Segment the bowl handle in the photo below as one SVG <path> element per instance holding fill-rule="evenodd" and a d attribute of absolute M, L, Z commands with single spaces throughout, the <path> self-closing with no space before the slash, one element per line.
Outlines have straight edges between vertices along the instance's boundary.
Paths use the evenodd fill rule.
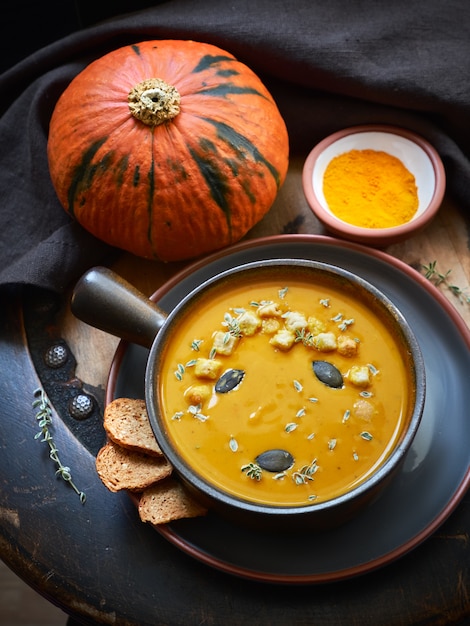
<path fill-rule="evenodd" d="M 86 272 L 78 281 L 73 291 L 71 301 L 71 309 L 73 314 L 82 321 L 94 327 L 119 337 L 127 341 L 150 348 L 156 335 L 166 320 L 166 314 L 142 293 L 129 283 L 110 269 L 103 267 L 94 267 Z"/>

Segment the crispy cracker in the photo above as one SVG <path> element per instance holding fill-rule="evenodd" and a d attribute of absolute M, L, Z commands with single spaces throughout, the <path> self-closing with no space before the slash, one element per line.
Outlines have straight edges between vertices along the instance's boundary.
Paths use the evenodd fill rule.
<path fill-rule="evenodd" d="M 149 487 L 142 493 L 139 504 L 139 513 L 140 517 L 143 522 L 149 522 L 155 525 L 164 524 L 178 519 L 202 516 L 207 513 L 207 509 L 195 500 L 186 492 L 181 484 L 172 478 L 164 480 Z"/>
<path fill-rule="evenodd" d="M 148 418 L 145 401 L 141 399 L 117 398 L 105 407 L 103 426 L 110 440 L 125 448 L 161 457 L 163 454 L 156 440 Z"/>
<path fill-rule="evenodd" d="M 142 491 L 150 485 L 169 476 L 173 469 L 171 464 L 163 457 L 155 457 L 144 453 L 126 449 L 110 441 L 98 453 L 96 460 L 96 469 L 101 480 L 109 490 L 115 492 L 125 489 L 132 491 Z"/>

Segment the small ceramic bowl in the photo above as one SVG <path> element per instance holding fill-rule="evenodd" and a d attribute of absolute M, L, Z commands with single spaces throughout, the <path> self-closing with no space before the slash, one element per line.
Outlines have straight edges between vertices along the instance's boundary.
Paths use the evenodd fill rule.
<path fill-rule="evenodd" d="M 383 247 L 404 240 L 421 230 L 433 219 L 441 204 L 445 190 L 445 172 L 441 159 L 432 145 L 421 137 L 410 131 L 392 126 L 378 125 L 366 125 L 348 128 L 330 135 L 315 146 L 306 159 L 303 170 L 303 190 L 309 206 L 328 231 L 342 238 L 377 247 Z M 417 211 L 410 221 L 397 226 L 384 228 L 367 228 L 354 225 L 340 219 L 330 209 L 323 193 L 323 180 L 326 168 L 334 157 L 352 150 L 365 150 L 368 149 L 385 152 L 399 159 L 415 178 L 419 203 Z"/>
<path fill-rule="evenodd" d="M 150 423 L 160 447 L 189 491 L 205 505 L 234 522 L 265 529 L 283 529 L 306 528 L 317 530 L 338 525 L 345 522 L 379 496 L 403 462 L 415 436 L 423 411 L 425 395 L 425 376 L 423 360 L 416 338 L 399 310 L 382 292 L 360 277 L 336 266 L 302 259 L 267 259 L 227 270 L 204 282 L 190 292 L 168 316 L 149 300 L 107 269 L 96 267 L 85 274 L 75 288 L 71 304 L 73 313 L 87 323 L 150 348 L 145 377 L 145 397 Z M 214 385 L 213 394 L 219 392 L 224 396 L 221 417 L 225 424 L 228 414 L 233 423 L 222 428 L 222 444 L 195 446 L 194 432 L 190 437 L 190 445 L 177 443 L 179 435 L 174 434 L 183 422 L 190 427 L 218 429 L 217 418 L 196 414 L 198 421 L 184 411 L 177 417 L 164 389 L 175 384 L 180 395 L 186 388 L 191 374 L 176 367 L 175 355 L 171 356 L 173 349 L 188 351 L 188 322 L 190 338 L 196 330 L 190 320 L 198 320 L 201 311 L 202 328 L 213 328 L 207 321 L 207 314 L 224 293 L 255 285 L 257 290 L 266 280 L 277 285 L 307 285 L 310 291 L 308 303 L 324 311 L 330 320 L 330 299 L 317 301 L 312 295 L 315 286 L 320 287 L 322 294 L 332 294 L 350 311 L 365 310 L 370 318 L 371 330 L 364 335 L 365 342 L 373 334 L 377 345 L 380 327 L 387 328 L 390 335 L 390 354 L 396 354 L 398 373 L 403 365 L 403 374 L 391 374 L 392 370 L 377 369 L 384 393 L 391 375 L 394 383 L 399 379 L 401 408 L 395 408 L 389 415 L 402 416 L 403 424 L 397 437 L 371 466 L 366 478 L 356 485 L 358 468 L 347 470 L 346 479 L 349 486 L 341 494 L 319 502 L 312 502 L 303 495 L 302 505 L 282 504 L 276 495 L 275 503 L 266 503 L 266 497 L 261 498 L 237 495 L 225 486 L 227 478 L 213 479 L 226 462 L 235 466 L 236 477 L 243 476 L 238 465 L 245 456 L 236 456 L 234 448 L 226 449 L 230 434 L 238 433 L 244 446 L 249 431 L 266 428 L 265 417 L 254 415 L 255 420 L 245 424 L 253 409 L 251 398 L 245 408 L 233 387 L 221 390 L 216 387 L 228 372 L 241 372 L 228 369 Z M 284 414 L 277 415 L 276 403 L 272 403 L 271 394 L 278 388 L 278 403 L 284 392 L 297 407 L 302 389 L 285 383 L 285 364 L 257 344 L 269 360 L 277 364 L 265 378 L 268 387 L 261 393 L 259 373 L 268 362 L 258 360 L 254 371 L 246 358 L 240 361 L 246 368 L 246 381 L 240 383 L 256 390 L 255 406 L 266 405 L 268 436 L 274 432 L 284 445 L 293 446 L 292 452 L 295 456 L 299 445 L 308 445 L 310 455 L 318 445 L 325 459 L 332 447 L 324 447 L 323 434 L 310 450 L 311 436 L 306 436 L 309 425 L 298 424 L 298 437 L 285 434 Z M 341 405 L 340 415 L 344 413 L 344 403 L 356 403 L 358 398 L 370 398 L 373 393 L 362 396 L 359 388 L 351 390 L 353 399 L 346 400 L 342 393 L 348 393 L 346 381 L 334 382 L 330 376 L 332 368 L 321 376 L 312 365 L 334 360 L 331 352 L 319 352 L 308 344 L 299 346 L 301 369 L 300 378 L 304 377 L 305 395 L 322 392 L 320 388 L 329 388 L 322 405 L 323 417 L 327 414 L 334 395 Z M 353 438 L 352 449 L 360 445 L 359 431 L 373 427 L 371 415 L 353 415 L 344 418 L 341 441 L 350 463 L 359 461 L 346 444 L 347 431 Z M 202 466 L 189 460 L 194 449 L 199 456 L 199 447 L 204 455 L 208 448 L 225 454 L 224 463 L 220 462 L 210 471 L 206 471 L 207 457 Z M 254 443 L 261 453 L 266 442 L 263 435 Z M 337 454 L 334 460 L 334 480 L 338 480 L 339 462 Z M 345 357 L 337 367 L 350 368 L 353 362 Z M 267 482 L 275 483 L 268 472 L 283 472 L 266 466 Z M 334 428 L 339 429 L 337 417 L 339 408 L 330 417 L 334 422 Z M 317 423 L 307 407 L 305 420 L 314 420 L 310 425 Z M 235 393 L 235 406 L 227 399 L 230 393 Z M 342 319 L 342 315 L 330 321 L 335 326 Z M 197 409 L 211 412 L 212 400 L 207 407 Z M 368 459 L 370 450 L 365 450 L 363 458 Z M 179 410 L 184 405 L 177 397 Z M 294 476 L 286 478 L 290 485 Z M 185 357 L 184 362 L 189 369 L 189 362 Z M 269 452 L 284 452 L 281 448 Z M 327 471 L 323 465 L 319 472 Z M 225 368 L 232 367 L 225 361 Z M 355 332 L 361 333 L 360 326 Z"/>

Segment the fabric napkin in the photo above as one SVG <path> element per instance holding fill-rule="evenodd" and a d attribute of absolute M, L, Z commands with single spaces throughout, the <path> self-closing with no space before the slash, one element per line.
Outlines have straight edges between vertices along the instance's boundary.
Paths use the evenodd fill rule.
<path fill-rule="evenodd" d="M 351 125 L 369 123 L 397 124 L 420 133 L 438 149 L 446 169 L 448 191 L 463 212 L 470 212 L 470 4 L 467 0 L 387 1 L 364 0 L 352 3 L 348 0 L 234 0 L 222 3 L 216 0 L 170 0 L 141 11 L 116 17 L 76 32 L 42 48 L 0 75 L 0 296 L 8 285 L 33 285 L 61 292 L 89 266 L 103 261 L 113 251 L 74 223 L 60 206 L 49 178 L 46 150 L 49 119 L 57 99 L 73 77 L 92 60 L 120 46 L 149 39 L 191 39 L 213 43 L 233 54 L 256 72 L 274 96 L 288 127 L 292 154 L 306 156 L 315 143 L 332 132 Z"/>

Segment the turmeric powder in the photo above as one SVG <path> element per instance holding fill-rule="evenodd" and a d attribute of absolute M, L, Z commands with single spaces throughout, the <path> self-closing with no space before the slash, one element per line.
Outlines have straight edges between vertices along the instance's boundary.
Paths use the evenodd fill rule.
<path fill-rule="evenodd" d="M 330 210 L 340 219 L 354 225 L 367 228 L 386 228 L 400 225 L 409 221 L 417 211 L 419 201 L 414 177 L 399 159 L 385 152 L 370 149 L 360 150 L 355 149 L 334 157 L 326 168 L 323 181 L 323 193 Z"/>

